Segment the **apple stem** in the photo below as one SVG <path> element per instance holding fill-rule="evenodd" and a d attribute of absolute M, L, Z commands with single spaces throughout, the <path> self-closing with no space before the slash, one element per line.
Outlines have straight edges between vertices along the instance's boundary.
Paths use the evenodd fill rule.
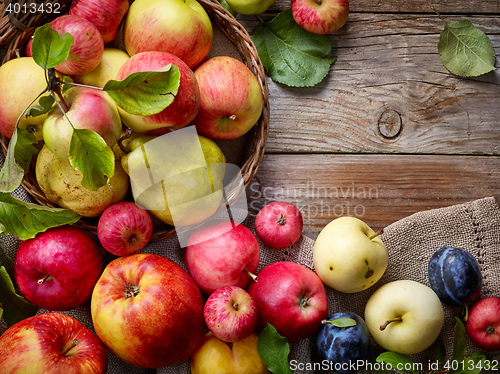
<path fill-rule="evenodd" d="M 383 233 L 383 229 L 380 230 L 373 234 L 369 236 L 370 241 L 371 240 L 379 236 Z"/>
<path fill-rule="evenodd" d="M 79 344 L 79 341 L 76 339 L 74 339 L 67 347 L 63 349 L 62 354 L 64 356 L 66 356 L 70 350 Z"/>
<path fill-rule="evenodd" d="M 39 284 L 41 284 L 49 278 L 50 276 L 49 274 L 45 274 L 43 278 L 40 279 L 36 282 Z"/>
<path fill-rule="evenodd" d="M 283 214 L 281 214 L 277 222 L 279 223 L 277 224 L 284 225 L 285 225 L 286 221 L 285 216 L 284 218 Z"/>
<path fill-rule="evenodd" d="M 232 305 L 232 306 L 234 310 L 238 311 L 239 307 L 239 305 L 237 302 Z"/>
<path fill-rule="evenodd" d="M 127 127 L 124 133 L 117 143 L 121 150 L 126 154 L 130 153 L 130 148 L 126 147 L 123 143 L 124 140 L 129 138 L 132 134 L 133 130 Z"/>
<path fill-rule="evenodd" d="M 323 4 L 322 3 L 322 0 L 316 0 L 316 4 L 319 5 Z"/>
<path fill-rule="evenodd" d="M 390 323 L 395 322 L 402 322 L 402 317 L 400 316 L 396 317 L 395 317 L 388 320 L 383 324 L 380 326 L 380 330 L 383 331 L 385 330 Z"/>
<path fill-rule="evenodd" d="M 249 271 L 248 271 L 245 267 L 243 271 L 253 279 L 253 281 L 257 282 L 258 281 L 258 277 L 254 274 Z"/>
<path fill-rule="evenodd" d="M 90 85 L 87 85 L 74 82 L 64 82 L 64 84 L 72 86 L 76 86 L 81 87 L 94 89 L 98 90 L 103 91 L 103 88 Z"/>
<path fill-rule="evenodd" d="M 486 333 L 489 335 L 493 334 L 494 332 L 495 334 L 495 328 L 492 326 L 488 326 L 486 330 Z"/>

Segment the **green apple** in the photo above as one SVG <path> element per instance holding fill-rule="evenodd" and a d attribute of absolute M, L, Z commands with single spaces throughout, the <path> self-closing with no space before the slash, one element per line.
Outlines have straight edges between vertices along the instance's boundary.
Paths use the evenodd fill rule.
<path fill-rule="evenodd" d="M 95 69 L 88 73 L 74 77 L 75 82 L 83 84 L 102 88 L 110 80 L 116 80 L 118 72 L 122 65 L 130 58 L 128 54 L 122 50 L 110 47 L 105 47 L 104 50 L 103 55 L 99 64 Z"/>
<path fill-rule="evenodd" d="M 242 14 L 251 15 L 263 13 L 265 11 L 276 1 L 274 0 L 227 0 L 227 2 L 232 9 L 236 12 Z"/>
<path fill-rule="evenodd" d="M 375 342 L 383 348 L 387 350 L 403 354 L 416 354 L 430 347 L 440 334 L 444 321 L 444 312 L 442 304 L 435 292 L 428 286 L 412 280 L 399 280 L 385 284 L 376 290 L 366 303 L 364 317 L 370 333 Z"/>
<path fill-rule="evenodd" d="M 325 226 L 318 236 L 313 249 L 313 264 L 316 272 L 324 284 L 341 292 L 350 293 L 366 290 L 377 282 L 385 272 L 388 264 L 388 256 L 387 249 L 379 236 L 363 221 L 355 217 L 346 216 L 335 219 Z"/>

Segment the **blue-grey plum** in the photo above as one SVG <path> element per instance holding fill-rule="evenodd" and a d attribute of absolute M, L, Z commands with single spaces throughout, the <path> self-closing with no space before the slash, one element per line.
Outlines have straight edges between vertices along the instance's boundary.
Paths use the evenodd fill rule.
<path fill-rule="evenodd" d="M 370 336 L 367 325 L 363 319 L 355 313 L 349 312 L 339 312 L 332 315 L 328 320 L 329 321 L 340 318 L 350 318 L 356 321 L 356 325 L 348 327 L 337 327 L 332 324 L 324 324 L 320 329 L 317 338 L 317 342 L 318 355 L 322 361 L 325 360 L 329 361 L 329 367 L 334 369 L 334 373 L 343 374 L 351 374 L 357 372 L 353 368 L 358 360 L 368 360 L 370 351 Z"/>
<path fill-rule="evenodd" d="M 462 306 L 467 302 L 471 302 L 478 298 L 480 294 L 482 285 L 482 279 L 481 274 L 477 260 L 471 253 L 464 249 L 447 246 L 444 246 L 435 251 L 429 262 L 428 269 L 429 280 L 431 287 L 436 293 L 443 303 L 455 307 Z"/>

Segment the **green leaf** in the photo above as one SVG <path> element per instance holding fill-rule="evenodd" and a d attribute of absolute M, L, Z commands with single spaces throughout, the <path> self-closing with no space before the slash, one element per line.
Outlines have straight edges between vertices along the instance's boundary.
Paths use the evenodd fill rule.
<path fill-rule="evenodd" d="M 25 118 L 31 117 L 35 117 L 48 113 L 52 107 L 55 101 L 53 97 L 51 95 L 48 95 L 40 97 L 39 102 L 38 104 L 34 105 L 31 107 L 26 111 Z"/>
<path fill-rule="evenodd" d="M 232 9 L 232 8 L 227 1 L 228 0 L 220 0 L 220 2 L 221 6 L 234 16 L 238 15 L 237 14 L 237 12 Z"/>
<path fill-rule="evenodd" d="M 180 73 L 177 66 L 170 64 L 155 71 L 132 73 L 123 80 L 119 81 L 111 80 L 107 82 L 103 88 L 113 99 L 119 107 L 132 114 L 144 116 L 148 116 L 159 113 L 172 103 L 177 94 L 180 82 Z"/>
<path fill-rule="evenodd" d="M 46 231 L 48 228 L 77 222 L 81 215 L 66 209 L 56 208 L 52 208 L 24 202 L 13 197 L 7 193 L 0 193 L 0 234 L 6 235 L 10 233 L 14 236 L 23 240 L 32 238 L 39 232 Z"/>
<path fill-rule="evenodd" d="M 330 55 L 333 46 L 330 37 L 326 35 L 316 35 L 305 30 L 294 21 L 290 9 L 287 9 L 274 18 L 271 22 L 262 24 L 256 29 L 252 38 L 266 71 L 267 75 L 276 82 L 295 87 L 308 87 L 313 86 L 322 81 L 325 76 L 329 73 L 331 64 L 337 59 Z"/>
<path fill-rule="evenodd" d="M 473 26 L 469 20 L 465 19 L 452 23 L 445 23 L 445 27 L 441 33 L 438 45 L 438 49 L 442 63 L 452 74 L 462 77 L 475 77 L 489 72 L 495 69 L 495 53 L 491 42 L 488 37 L 484 32 Z"/>
<path fill-rule="evenodd" d="M 114 153 L 101 136 L 92 130 L 86 129 L 74 129 L 70 143 L 69 160 L 73 167 L 83 174 L 82 185 L 90 190 L 95 190 L 107 184 L 108 180 L 114 176 L 115 158 Z"/>
<path fill-rule="evenodd" d="M 2 317 L 2 308 L 3 310 L 3 317 L 7 323 L 7 324 L 12 325 L 24 319 L 35 315 L 39 308 L 29 302 L 23 297 L 17 294 L 12 281 L 4 266 L 0 266 L 0 317 Z"/>
<path fill-rule="evenodd" d="M 35 145 L 37 141 L 35 136 L 27 130 L 16 127 L 12 137 L 9 142 L 9 146 L 5 158 L 4 164 L 0 172 L 0 192 L 4 192 L 8 193 L 12 192 L 21 185 L 25 172 L 27 169 L 33 155 L 37 153 L 38 151 Z"/>
<path fill-rule="evenodd" d="M 356 326 L 356 322 L 354 319 L 348 318 L 338 318 L 331 320 L 327 320 L 323 323 L 326 324 L 330 324 L 335 326 L 336 327 L 343 328 L 347 327 Z"/>
<path fill-rule="evenodd" d="M 375 360 L 379 363 L 383 362 L 392 366 L 393 369 L 399 373 L 405 374 L 407 371 L 401 371 L 394 368 L 400 367 L 413 367 L 413 361 L 405 355 L 399 353 L 387 351 L 380 354 Z M 413 370 L 412 373 L 417 374 L 417 372 Z"/>
<path fill-rule="evenodd" d="M 68 32 L 60 36 L 57 31 L 53 30 L 48 23 L 36 29 L 33 35 L 32 52 L 32 56 L 36 63 L 44 69 L 56 68 L 55 67 L 68 58 L 70 49 L 73 42 L 73 38 Z"/>
<path fill-rule="evenodd" d="M 291 373 L 288 357 L 290 350 L 289 344 L 287 338 L 281 336 L 271 324 L 267 323 L 266 326 L 259 335 L 257 346 L 258 352 L 263 362 L 270 371 L 275 374 L 287 374 Z"/>
<path fill-rule="evenodd" d="M 454 330 L 454 336 L 451 360 L 460 362 L 464 360 L 466 348 L 466 334 L 465 327 L 463 323 L 459 317 L 455 317 L 456 322 Z"/>
<path fill-rule="evenodd" d="M 436 341 L 436 349 L 437 355 L 436 357 L 438 362 L 443 362 L 446 358 L 446 348 L 442 341 L 438 338 Z"/>
<path fill-rule="evenodd" d="M 457 374 L 480 374 L 483 369 L 486 369 L 486 356 L 479 352 L 474 352 L 467 356 L 464 361 L 462 365 L 462 362 L 459 366 L 462 370 L 457 372 Z"/>

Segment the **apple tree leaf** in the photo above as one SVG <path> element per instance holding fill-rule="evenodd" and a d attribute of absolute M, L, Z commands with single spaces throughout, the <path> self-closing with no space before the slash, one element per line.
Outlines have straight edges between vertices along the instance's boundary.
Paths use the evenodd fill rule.
<path fill-rule="evenodd" d="M 39 102 L 39 103 L 32 106 L 27 110 L 25 114 L 25 118 L 32 117 L 36 117 L 47 113 L 51 110 L 53 105 L 55 101 L 52 95 L 47 95 L 45 96 L 40 97 Z"/>
<path fill-rule="evenodd" d="M 14 197 L 7 193 L 0 193 L 0 234 L 4 235 L 11 234 L 15 237 L 24 240 L 32 238 L 39 232 L 45 231 L 51 227 L 60 226 L 77 222 L 81 216 L 76 213 L 66 209 L 46 207 L 35 204 L 27 203 Z"/>
<path fill-rule="evenodd" d="M 342 328 L 356 326 L 356 322 L 354 319 L 348 318 L 335 318 L 337 319 L 330 320 L 326 320 L 322 323 L 326 324 L 330 324 L 336 327 Z"/>
<path fill-rule="evenodd" d="M 469 20 L 464 19 L 457 22 L 449 23 L 445 22 L 445 26 L 440 35 L 438 45 L 438 49 L 442 63 L 452 74 L 462 77 L 475 77 L 489 72 L 495 69 L 495 53 L 491 42 L 487 35 L 482 31 L 474 26 Z"/>
<path fill-rule="evenodd" d="M 157 114 L 163 110 L 172 103 L 177 94 L 180 82 L 180 73 L 177 66 L 170 64 L 155 71 L 141 72 L 132 73 L 124 79 L 120 81 L 112 80 L 108 81 L 103 88 L 113 99 L 117 105 L 129 113 L 137 115 L 146 116 Z"/>
<path fill-rule="evenodd" d="M 44 69 L 56 68 L 55 67 L 68 58 L 70 49 L 73 42 L 73 37 L 70 33 L 65 33 L 60 36 L 58 32 L 50 27 L 50 22 L 37 28 L 33 35 L 32 52 L 32 56 L 36 63 Z"/>
<path fill-rule="evenodd" d="M 464 324 L 458 317 L 455 317 L 456 322 L 454 330 L 454 337 L 452 351 L 452 355 L 451 360 L 454 361 L 461 362 L 464 360 L 466 349 L 466 332 Z"/>
<path fill-rule="evenodd" d="M 337 59 L 330 55 L 332 48 L 331 39 L 326 35 L 319 35 L 308 32 L 298 25 L 293 18 L 291 10 L 287 9 L 282 12 L 271 21 L 260 25 L 254 32 L 252 39 L 268 75 L 273 81 L 294 87 L 308 87 L 313 86 L 322 81 L 325 76 L 329 73 L 331 64 Z"/>
<path fill-rule="evenodd" d="M 12 281 L 4 266 L 0 266 L 0 309 L 3 308 L 3 317 L 7 324 L 12 325 L 24 319 L 35 315 L 39 308 L 25 299 L 22 295 L 17 294 Z M 0 312 L 0 318 L 2 315 Z"/>
<path fill-rule="evenodd" d="M 408 357 L 402 354 L 390 351 L 386 351 L 377 356 L 376 362 L 381 363 L 386 363 L 389 367 L 389 363 L 394 370 L 399 373 L 404 374 L 408 371 L 398 370 L 395 368 L 402 367 L 402 368 L 409 367 L 413 367 L 413 361 Z M 413 370 L 412 373 L 417 374 L 417 372 Z"/>
<path fill-rule="evenodd" d="M 25 171 L 28 167 L 33 155 L 37 153 L 38 151 L 35 145 L 37 141 L 35 136 L 27 130 L 16 127 L 12 137 L 9 142 L 9 146 L 5 158 L 4 164 L 0 172 L 0 192 L 5 192 L 10 193 L 20 186 L 24 177 Z"/>
<path fill-rule="evenodd" d="M 70 143 L 69 158 L 71 165 L 83 175 L 82 181 L 82 185 L 90 190 L 95 190 L 107 184 L 109 179 L 113 177 L 115 165 L 115 155 L 111 148 L 106 143 L 102 137 L 93 130 L 85 129 L 74 129 Z"/>
<path fill-rule="evenodd" d="M 484 354 L 480 352 L 474 352 L 465 357 L 463 364 L 457 365 L 462 369 L 455 374 L 481 374 L 482 370 L 487 368 L 487 360 Z"/>
<path fill-rule="evenodd" d="M 287 338 L 281 336 L 271 324 L 267 323 L 266 326 L 259 335 L 257 345 L 258 352 L 263 362 L 270 372 L 277 374 L 288 374 L 292 372 L 288 361 L 288 356 L 290 352 L 289 344 Z"/>
<path fill-rule="evenodd" d="M 438 362 L 443 362 L 446 358 L 446 348 L 444 344 L 441 339 L 438 338 L 435 343 L 436 343 L 436 357 Z"/>

